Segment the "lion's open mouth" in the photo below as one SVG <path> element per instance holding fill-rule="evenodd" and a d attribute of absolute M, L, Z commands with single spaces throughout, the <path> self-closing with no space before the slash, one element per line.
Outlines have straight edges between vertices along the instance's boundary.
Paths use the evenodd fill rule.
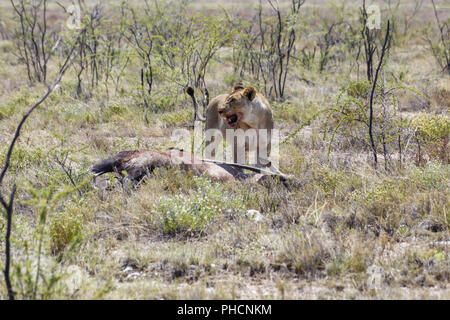
<path fill-rule="evenodd" d="M 227 121 L 227 122 L 230 126 L 234 126 L 238 120 L 238 116 L 236 114 L 232 114 L 232 115 L 226 117 Z"/>

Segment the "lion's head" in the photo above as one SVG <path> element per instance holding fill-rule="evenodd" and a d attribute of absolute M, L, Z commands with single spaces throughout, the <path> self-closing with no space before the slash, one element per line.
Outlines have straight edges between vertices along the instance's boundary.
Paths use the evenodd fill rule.
<path fill-rule="evenodd" d="M 248 109 L 249 105 L 256 96 L 256 89 L 250 86 L 245 88 L 241 83 L 236 83 L 231 94 L 229 94 L 224 103 L 218 108 L 218 112 L 220 116 L 226 119 L 229 126 L 233 128 L 237 127 L 239 121 L 243 118 L 245 114 Z"/>

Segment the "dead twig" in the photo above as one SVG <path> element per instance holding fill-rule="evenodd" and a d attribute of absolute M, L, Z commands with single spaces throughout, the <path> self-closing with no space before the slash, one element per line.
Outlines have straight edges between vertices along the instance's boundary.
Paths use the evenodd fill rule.
<path fill-rule="evenodd" d="M 200 113 L 198 103 L 196 99 L 194 94 L 194 90 L 191 86 L 186 89 L 186 93 L 191 96 L 193 102 L 194 108 L 194 122 L 198 120 L 204 122 L 206 121 L 206 118 L 204 113 L 203 111 L 203 115 Z M 206 97 L 204 98 L 209 100 L 209 92 L 207 98 Z M 205 112 L 205 107 L 204 110 Z"/>
<path fill-rule="evenodd" d="M 373 153 L 375 169 L 377 168 L 378 161 L 377 158 L 377 152 L 373 135 L 373 101 L 379 72 L 381 68 L 383 61 L 384 55 L 385 57 L 386 52 L 389 48 L 388 44 L 390 39 L 390 21 L 388 20 L 387 24 L 387 28 L 384 43 L 382 49 L 381 56 L 378 64 L 373 82 L 370 98 L 369 109 L 369 133 L 370 141 Z"/>

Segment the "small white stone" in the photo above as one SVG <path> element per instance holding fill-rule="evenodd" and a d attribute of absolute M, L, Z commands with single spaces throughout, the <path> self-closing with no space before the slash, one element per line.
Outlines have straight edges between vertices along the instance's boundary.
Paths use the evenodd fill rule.
<path fill-rule="evenodd" d="M 127 266 L 123 271 L 124 273 L 132 271 L 134 269 L 130 266 Z"/>
<path fill-rule="evenodd" d="M 142 275 L 138 272 L 134 272 L 130 274 L 124 279 L 128 280 L 132 280 L 137 278 L 141 276 Z"/>
<path fill-rule="evenodd" d="M 256 222 L 259 223 L 264 221 L 264 216 L 257 210 L 251 209 L 247 211 L 246 216 L 252 219 Z"/>

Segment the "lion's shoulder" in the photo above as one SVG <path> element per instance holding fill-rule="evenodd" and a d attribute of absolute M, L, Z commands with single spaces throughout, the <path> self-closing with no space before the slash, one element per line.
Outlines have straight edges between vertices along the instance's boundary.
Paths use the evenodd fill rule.
<path fill-rule="evenodd" d="M 267 99 L 263 94 L 257 92 L 255 102 L 258 102 L 260 104 L 262 108 L 267 109 L 267 111 L 272 112 L 269 101 Z"/>

